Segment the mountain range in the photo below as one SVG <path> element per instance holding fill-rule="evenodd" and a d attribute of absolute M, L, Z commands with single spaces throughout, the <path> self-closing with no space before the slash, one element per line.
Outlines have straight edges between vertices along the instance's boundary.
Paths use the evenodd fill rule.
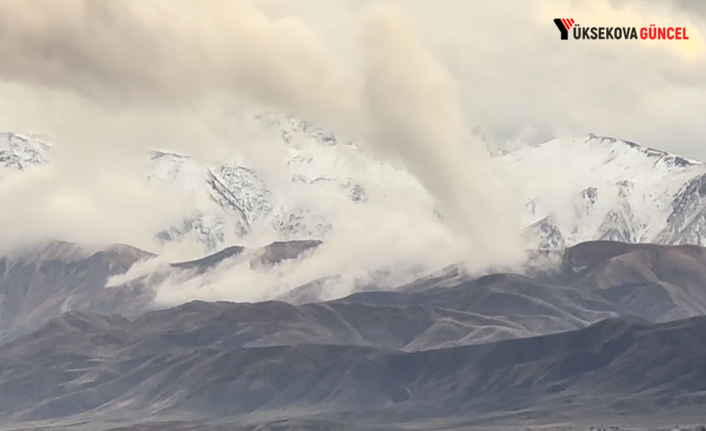
<path fill-rule="evenodd" d="M 706 207 L 705 164 L 617 139 L 596 136 L 493 151 L 492 162 L 526 203 L 523 215 L 529 258 L 522 270 L 475 273 L 458 263 L 392 287 L 373 277 L 333 296 L 328 290 L 337 277 L 310 276 L 289 289 L 263 292 L 264 301 L 248 302 L 181 300 L 175 304 L 162 301 L 184 285 L 195 283 L 197 293 L 209 287 L 199 281 L 217 279 L 226 289 L 236 282 L 220 271 L 235 269 L 231 278 L 253 273 L 270 275 L 305 266 L 323 253 L 338 211 L 374 205 L 379 196 L 405 190 L 432 214 L 435 205 L 419 182 L 399 165 L 371 160 L 357 145 L 306 121 L 269 114 L 256 118 L 288 153 L 286 176 L 303 200 L 293 198 L 240 158 L 213 164 L 157 148 L 144 158 L 144 185 L 197 197 L 180 222 L 153 233 L 166 244 L 196 238 L 204 253 L 193 260 L 177 261 L 125 244 L 90 244 L 51 240 L 0 251 L 0 429 L 89 430 L 376 430 L 549 429 L 564 430 L 609 424 L 630 429 L 670 429 L 679 424 L 691 428 L 706 421 L 706 347 L 706 250 L 701 238 Z M 59 146 L 40 136 L 0 133 L 0 180 L 49 165 Z M 277 240 L 261 247 L 234 246 L 266 227 Z M 250 290 L 265 290 L 256 277 Z"/>
<path fill-rule="evenodd" d="M 324 239 L 331 230 L 337 211 L 345 212 L 349 205 L 372 205 L 370 196 L 403 193 L 416 199 L 433 214 L 433 201 L 418 181 L 400 165 L 374 160 L 354 143 L 307 121 L 269 113 L 256 116 L 257 123 L 270 141 L 288 155 L 286 161 L 291 190 L 279 191 L 237 153 L 229 162 L 212 163 L 164 150 L 155 150 L 145 156 L 144 179 L 152 186 L 197 196 L 192 209 L 182 214 L 181 221 L 154 233 L 164 243 L 194 239 L 203 246 L 205 255 L 242 240 L 254 232 L 269 231 L 275 240 Z M 555 140 L 536 145 L 518 145 L 511 151 L 493 151 L 492 161 L 523 202 L 524 237 L 530 249 L 560 249 L 590 240 L 706 245 L 702 233 L 706 227 L 706 164 L 641 146 L 632 142 L 590 134 L 586 138 Z M 37 136 L 3 132 L 0 136 L 0 177 L 50 162 L 54 144 Z"/>
<path fill-rule="evenodd" d="M 53 243 L 2 263 L 0 314 L 4 330 L 15 327 L 0 348 L 0 422 L 26 424 L 68 423 L 109 425 L 112 421 L 130 422 L 179 421 L 212 425 L 260 423 L 263 429 L 335 429 L 347 422 L 359 427 L 453 429 L 497 423 L 530 425 L 592 419 L 597 415 L 617 421 L 675 418 L 696 423 L 706 403 L 706 377 L 703 366 L 706 326 L 706 249 L 696 246 L 672 246 L 599 241 L 580 244 L 566 250 L 557 266 L 523 274 L 495 274 L 477 277 L 453 267 L 389 291 L 362 291 L 336 300 L 295 304 L 278 301 L 243 303 L 193 301 L 170 309 L 151 306 L 149 284 L 104 287 L 108 275 L 125 271 L 129 262 L 150 257 L 128 246 L 91 250 L 69 243 Z M 249 259 L 270 266 L 283 259 L 304 259 L 318 242 L 275 243 Z M 203 273 L 245 252 L 238 246 L 199 260 L 168 265 L 175 270 Z"/>

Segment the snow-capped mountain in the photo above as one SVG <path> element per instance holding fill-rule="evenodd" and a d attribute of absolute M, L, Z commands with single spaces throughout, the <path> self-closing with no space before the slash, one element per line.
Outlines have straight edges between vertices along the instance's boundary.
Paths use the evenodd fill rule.
<path fill-rule="evenodd" d="M 351 141 L 306 121 L 269 113 L 256 116 L 259 126 L 283 147 L 286 185 L 272 183 L 240 156 L 217 163 L 210 163 L 165 150 L 150 152 L 144 170 L 145 180 L 152 186 L 186 193 L 193 202 L 192 211 L 184 214 L 182 220 L 157 232 L 155 237 L 165 242 L 176 242 L 191 238 L 199 242 L 208 253 L 241 240 L 254 232 L 270 231 L 272 240 L 323 239 L 331 231 L 336 212 L 367 205 L 371 195 L 404 194 L 420 201 L 430 212 L 434 211 L 432 201 L 419 182 L 402 168 L 370 158 Z M 492 159 L 524 201 L 524 235 L 530 246 L 545 249 L 563 248 L 583 241 L 600 239 L 628 242 L 655 242 L 667 244 L 706 244 L 706 164 L 625 141 L 591 134 L 585 138 L 570 140 L 555 140 L 534 146 L 520 145 L 494 153 Z M 0 133 L 0 180 L 6 172 L 18 172 L 49 161 L 52 145 L 36 136 Z"/>
<path fill-rule="evenodd" d="M 273 240 L 322 239 L 331 231 L 334 211 L 344 211 L 347 205 L 364 205 L 368 200 L 368 194 L 362 182 L 381 184 L 394 188 L 399 186 L 424 196 L 423 188 L 407 173 L 390 165 L 367 158 L 350 140 L 341 140 L 334 134 L 306 121 L 270 114 L 263 114 L 256 117 L 261 127 L 272 135 L 286 150 L 287 184 L 277 190 L 241 158 L 236 156 L 230 163 L 203 163 L 187 156 L 165 151 L 152 151 L 144 176 L 153 185 L 166 188 L 173 187 L 190 192 L 198 198 L 196 209 L 179 223 L 168 227 L 158 233 L 157 237 L 164 241 L 179 241 L 188 236 L 195 236 L 204 246 L 204 252 L 209 253 L 230 243 L 237 242 L 251 233 L 269 230 Z"/>
<path fill-rule="evenodd" d="M 530 146 L 499 156 L 499 160 L 514 173 L 526 202 L 525 237 L 542 248 L 559 248 L 589 240 L 609 240 L 625 242 L 655 242 L 667 244 L 706 244 L 706 165 L 665 152 L 640 146 L 631 142 L 591 134 L 582 140 L 556 140 L 534 146 Z"/>

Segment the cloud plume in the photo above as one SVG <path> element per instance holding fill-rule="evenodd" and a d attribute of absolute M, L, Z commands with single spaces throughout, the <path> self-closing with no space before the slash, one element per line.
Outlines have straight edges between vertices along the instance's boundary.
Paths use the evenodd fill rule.
<path fill-rule="evenodd" d="M 518 210 L 507 201 L 508 191 L 501 193 L 490 157 L 483 143 L 471 135 L 462 112 L 457 85 L 439 63 L 419 44 L 412 25 L 396 7 L 372 11 L 364 37 L 366 50 L 370 56 L 370 66 L 365 82 L 362 105 L 368 121 L 368 140 L 375 149 L 400 157 L 425 186 L 439 201 L 442 214 L 456 230 L 472 241 L 469 246 L 477 251 L 474 259 L 486 258 L 495 263 L 504 258 L 510 261 L 521 256 L 511 254 L 522 251 L 519 239 L 519 220 L 513 219 Z"/>

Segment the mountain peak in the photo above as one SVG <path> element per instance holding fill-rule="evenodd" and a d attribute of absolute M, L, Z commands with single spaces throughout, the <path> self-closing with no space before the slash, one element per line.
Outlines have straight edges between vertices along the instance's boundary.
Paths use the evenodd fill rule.
<path fill-rule="evenodd" d="M 697 164 L 703 164 L 701 162 L 685 158 L 681 156 L 665 151 L 643 146 L 634 142 L 622 139 L 590 133 L 588 134 L 584 142 L 595 141 L 605 144 L 612 145 L 624 145 L 641 153 L 650 158 L 657 159 L 656 163 L 660 162 L 668 166 L 684 167 Z"/>

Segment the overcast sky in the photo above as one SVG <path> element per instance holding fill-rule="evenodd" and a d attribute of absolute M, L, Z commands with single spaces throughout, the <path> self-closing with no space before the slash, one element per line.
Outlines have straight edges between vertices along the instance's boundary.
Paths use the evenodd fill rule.
<path fill-rule="evenodd" d="M 397 2 L 415 24 L 424 47 L 450 72 L 460 87 L 460 101 L 469 124 L 489 140 L 500 143 L 519 138 L 536 141 L 558 136 L 581 135 L 591 132 L 619 137 L 706 160 L 706 122 L 700 120 L 706 106 L 706 50 L 702 33 L 706 25 L 704 2 L 696 0 L 651 1 L 607 0 L 575 1 L 481 1 L 427 0 Z M 145 99 L 139 93 L 156 93 L 174 103 L 185 101 L 172 93 L 197 93 L 206 85 L 228 86 L 230 91 L 249 92 L 253 75 L 268 73 L 282 88 L 254 88 L 257 98 L 272 100 L 272 93 L 282 90 L 292 81 L 315 102 L 321 92 L 335 92 L 334 66 L 325 64 L 329 58 L 339 62 L 343 72 L 357 66 L 362 13 L 373 5 L 392 3 L 367 0 L 254 0 L 252 9 L 241 9 L 232 2 L 159 2 L 150 15 L 138 16 L 136 1 L 126 0 L 99 6 L 90 1 L 15 0 L 0 0 L 0 54 L 0 127 L 19 127 L 40 130 L 67 129 L 57 123 L 77 121 L 66 110 L 60 119 L 50 118 L 57 106 L 71 107 L 79 102 L 66 102 L 76 93 L 93 99 L 103 108 L 120 100 L 126 110 L 144 109 Z M 561 41 L 551 19 L 568 16 L 584 26 L 686 26 L 690 41 Z M 217 45 L 212 54 L 234 57 L 217 63 L 226 71 L 243 70 L 241 76 L 227 80 L 210 75 L 205 83 L 192 76 L 204 72 L 192 63 L 204 60 L 194 50 L 187 55 L 171 55 L 196 39 L 203 44 Z M 254 42 L 261 17 L 257 8 L 271 20 L 297 18 L 302 28 L 285 30 L 311 42 L 305 50 L 295 39 L 290 46 Z M 235 57 L 249 58 L 249 49 L 270 50 L 272 56 L 281 56 L 281 66 L 268 59 L 253 67 Z M 302 94 L 286 94 L 275 101 L 286 103 Z M 53 103 L 47 102 L 46 88 L 59 89 L 65 93 L 52 92 Z M 106 87 L 119 89 L 113 94 Z"/>
<path fill-rule="evenodd" d="M 703 33 L 706 28 L 706 2 L 695 0 L 654 1 L 606 0 L 574 1 L 467 1 L 437 0 L 401 2 L 420 30 L 424 44 L 451 72 L 461 85 L 463 106 L 470 123 L 482 131 L 488 140 L 499 142 L 520 138 L 535 141 L 590 132 L 618 137 L 679 153 L 688 157 L 706 159 L 706 123 L 700 119 L 706 105 L 706 50 Z M 352 10 L 374 2 L 329 2 L 262 0 L 259 4 L 270 13 L 295 13 L 320 31 L 328 44 L 347 43 L 354 23 Z M 558 17 L 570 17 L 583 26 L 637 26 L 686 26 L 689 41 L 561 41 L 552 20 Z"/>

